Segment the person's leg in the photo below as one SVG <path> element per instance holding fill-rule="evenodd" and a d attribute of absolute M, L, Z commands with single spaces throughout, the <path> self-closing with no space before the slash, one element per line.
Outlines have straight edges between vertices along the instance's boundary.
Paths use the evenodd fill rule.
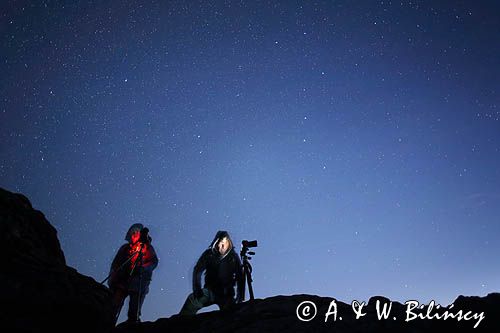
<path fill-rule="evenodd" d="M 139 293 L 136 291 L 129 291 L 130 295 L 129 307 L 128 314 L 128 321 L 131 322 L 140 322 L 141 311 L 144 300 L 149 290 L 148 286 L 146 286 L 142 291 L 140 295 L 140 300 L 139 297 Z"/>
<path fill-rule="evenodd" d="M 112 296 L 112 307 L 115 320 L 115 325 L 120 313 L 123 306 L 124 301 L 127 296 L 127 290 L 119 288 L 115 289 L 111 289 Z"/>
<path fill-rule="evenodd" d="M 186 300 L 179 314 L 182 315 L 195 315 L 201 308 L 209 306 L 214 304 L 214 300 L 213 293 L 204 287 L 203 292 L 203 296 L 196 298 L 192 292 Z"/>
<path fill-rule="evenodd" d="M 149 291 L 149 286 L 147 286 L 142 290 L 141 295 L 139 302 L 139 318 L 138 318 L 140 321 L 140 317 L 142 309 L 142 308 L 145 298 Z"/>
<path fill-rule="evenodd" d="M 138 322 L 139 320 L 139 314 L 138 312 L 140 311 L 139 306 L 140 302 L 139 301 L 139 293 L 136 291 L 129 291 L 130 296 L 128 312 L 128 322 Z"/>
<path fill-rule="evenodd" d="M 216 302 L 217 306 L 218 304 L 219 309 L 223 311 L 228 309 L 232 307 L 235 303 L 235 301 L 233 297 L 226 297 L 219 300 L 219 298 Z"/>

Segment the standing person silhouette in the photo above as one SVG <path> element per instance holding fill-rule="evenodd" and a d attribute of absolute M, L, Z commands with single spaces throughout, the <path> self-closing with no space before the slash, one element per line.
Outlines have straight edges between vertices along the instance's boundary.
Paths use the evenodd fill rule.
<path fill-rule="evenodd" d="M 140 322 L 141 309 L 146 295 L 149 291 L 149 285 L 152 278 L 153 270 L 158 266 L 158 259 L 154 249 L 151 243 L 151 238 L 148 234 L 148 229 L 138 223 L 131 226 L 125 236 L 126 243 L 121 246 L 112 262 L 108 284 L 112 294 L 112 301 L 115 318 L 115 322 L 117 321 L 126 296 L 129 296 L 128 323 L 133 323 Z"/>

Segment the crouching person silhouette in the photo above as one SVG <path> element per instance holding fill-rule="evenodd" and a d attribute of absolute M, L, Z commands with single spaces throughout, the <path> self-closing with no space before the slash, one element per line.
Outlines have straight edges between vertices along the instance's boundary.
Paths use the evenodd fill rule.
<path fill-rule="evenodd" d="M 188 296 L 179 314 L 182 315 L 195 315 L 201 308 L 217 304 L 222 311 L 234 304 L 242 302 L 244 298 L 243 290 L 244 284 L 241 262 L 233 247 L 229 234 L 225 231 L 218 231 L 209 248 L 205 250 L 195 265 L 193 273 L 193 293 Z M 205 270 L 205 283 L 203 289 L 201 286 L 201 275 Z M 235 291 L 234 291 L 235 283 L 237 286 L 237 296 L 235 300 Z"/>
<path fill-rule="evenodd" d="M 149 230 L 141 224 L 133 224 L 129 229 L 125 237 L 127 243 L 121 246 L 112 262 L 111 267 L 108 284 L 112 294 L 113 309 L 115 317 L 115 323 L 118 318 L 125 299 L 129 295 L 128 323 L 140 322 L 141 309 L 146 295 L 149 291 L 149 286 L 152 276 L 153 270 L 158 266 L 158 259 L 154 249 L 151 243 L 151 238 L 148 234 Z"/>

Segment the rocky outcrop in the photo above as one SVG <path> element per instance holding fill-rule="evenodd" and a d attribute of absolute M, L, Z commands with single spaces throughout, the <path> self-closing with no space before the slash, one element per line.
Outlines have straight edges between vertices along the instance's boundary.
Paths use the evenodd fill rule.
<path fill-rule="evenodd" d="M 113 325 L 110 296 L 107 288 L 99 284 L 91 278 L 80 274 L 74 269 L 66 265 L 65 258 L 57 237 L 57 233 L 41 212 L 34 209 L 28 199 L 24 195 L 12 193 L 0 188 L 0 239 L 2 246 L 0 270 L 0 284 L 2 288 L 0 300 L 2 327 L 7 332 L 47 332 L 51 331 L 84 332 L 109 332 Z"/>
<path fill-rule="evenodd" d="M 224 312 L 216 311 L 201 314 L 191 317 L 183 317 L 175 315 L 167 319 L 160 319 L 154 322 L 145 322 L 134 326 L 120 325 L 116 328 L 117 333 L 142 332 L 148 333 L 165 332 L 173 333 L 178 332 L 186 333 L 191 332 L 296 332 L 402 332 L 500 332 L 500 294 L 496 293 L 482 298 L 478 297 L 459 297 L 450 309 L 433 306 L 426 304 L 424 309 L 414 309 L 409 312 L 423 316 L 407 321 L 412 315 L 407 314 L 408 305 L 395 302 L 383 297 L 372 297 L 362 309 L 364 315 L 357 319 L 351 305 L 335 301 L 337 315 L 335 316 L 331 298 L 308 295 L 278 296 L 265 299 L 259 299 L 241 304 L 230 310 Z M 381 311 L 384 304 L 392 304 L 390 314 L 387 319 L 378 319 L 377 310 L 377 302 Z M 460 321 L 451 317 L 446 320 L 437 318 L 447 311 L 457 316 L 461 309 L 463 317 Z M 314 313 L 314 307 L 309 303 L 302 302 L 313 302 L 316 308 L 316 315 L 311 321 L 302 321 L 298 319 L 297 310 L 302 303 L 299 312 L 306 320 Z M 326 314 L 330 311 L 329 319 L 325 322 Z M 484 319 L 479 320 L 480 313 L 484 313 Z M 430 315 L 434 319 L 427 319 Z"/>

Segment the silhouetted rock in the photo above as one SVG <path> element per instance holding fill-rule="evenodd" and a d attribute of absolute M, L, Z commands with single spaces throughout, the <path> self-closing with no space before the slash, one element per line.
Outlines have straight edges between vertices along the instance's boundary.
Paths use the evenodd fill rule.
<path fill-rule="evenodd" d="M 464 314 L 469 310 L 478 314 L 484 311 L 485 319 L 481 320 L 475 319 L 458 321 L 450 318 L 446 321 L 442 319 L 414 319 L 407 322 L 407 305 L 391 301 L 383 297 L 372 297 L 364 307 L 362 312 L 367 314 L 356 320 L 352 305 L 336 301 L 337 311 L 337 318 L 332 313 L 325 323 L 325 316 L 329 309 L 333 311 L 332 298 L 314 296 L 310 295 L 278 296 L 265 299 L 258 299 L 238 305 L 232 309 L 224 312 L 220 311 L 199 314 L 192 317 L 184 317 L 175 315 L 167 319 L 160 319 L 154 322 L 146 322 L 130 326 L 123 323 L 116 328 L 116 333 L 128 333 L 137 332 L 154 333 L 167 332 L 171 333 L 180 332 L 184 333 L 193 332 L 301 332 L 447 332 L 500 332 L 499 312 L 500 308 L 500 294 L 491 294 L 482 298 L 477 297 L 471 298 L 460 296 L 450 311 L 455 314 L 462 309 Z M 297 316 L 297 308 L 304 301 L 313 301 L 317 309 L 317 314 L 315 318 L 307 322 L 300 321 Z M 389 319 L 378 319 L 377 308 L 377 301 L 379 301 L 379 309 L 382 309 L 384 304 L 391 305 Z M 429 311 L 433 315 L 443 315 L 446 308 Z M 412 313 L 425 315 L 428 308 L 427 303 L 424 310 L 411 310 Z M 476 329 L 472 328 L 479 321 Z"/>
<path fill-rule="evenodd" d="M 80 274 L 73 268 L 66 266 L 65 258 L 57 237 L 57 233 L 41 212 L 33 209 L 28 199 L 20 194 L 15 194 L 0 188 L 0 235 L 1 245 L 0 284 L 2 288 L 0 299 L 2 332 L 57 332 L 61 331 L 74 332 L 109 332 L 113 324 L 109 291 L 91 278 Z"/>

